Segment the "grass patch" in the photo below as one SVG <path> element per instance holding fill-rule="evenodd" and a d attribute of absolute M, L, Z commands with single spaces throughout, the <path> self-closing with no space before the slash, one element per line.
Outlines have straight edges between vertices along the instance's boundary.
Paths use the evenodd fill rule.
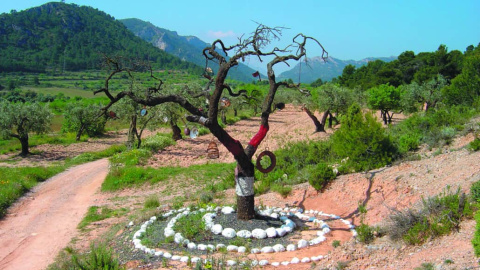
<path fill-rule="evenodd" d="M 160 202 L 158 196 L 154 195 L 151 195 L 145 200 L 144 205 L 144 209 L 149 209 L 156 208 L 160 206 Z"/>
<path fill-rule="evenodd" d="M 198 212 L 196 213 L 192 213 L 182 217 L 178 219 L 173 228 L 174 231 L 180 233 L 185 238 L 195 242 L 200 242 L 211 237 L 212 234 L 211 231 L 206 229 L 204 220 L 201 218 L 206 214 L 203 212 Z"/>
<path fill-rule="evenodd" d="M 120 190 L 125 188 L 139 186 L 148 183 L 153 184 L 165 181 L 169 179 L 178 178 L 195 179 L 191 184 L 201 185 L 205 185 L 207 190 L 220 191 L 234 186 L 233 177 L 229 177 L 229 175 L 233 175 L 235 164 L 215 163 L 211 164 L 195 165 L 188 167 L 163 167 L 155 169 L 150 167 L 125 166 L 123 167 L 112 167 L 106 179 L 102 185 L 102 191 L 113 191 Z M 219 181 L 212 181 L 212 179 L 218 179 Z"/>
<path fill-rule="evenodd" d="M 90 224 L 94 222 L 100 221 L 111 217 L 116 217 L 121 216 L 128 212 L 127 208 L 123 208 L 116 210 L 115 210 L 105 207 L 91 206 L 88 210 L 86 215 L 83 220 L 79 223 L 78 228 L 79 229 L 84 229 Z"/>
<path fill-rule="evenodd" d="M 122 266 L 121 266 L 119 261 L 113 254 L 112 249 L 108 248 L 107 245 L 102 243 L 103 244 L 91 244 L 89 250 L 84 253 L 80 253 L 72 248 L 68 247 L 60 253 L 59 257 L 57 257 L 56 261 L 47 268 L 49 270 L 78 269 L 92 269 L 119 270 L 126 269 Z"/>
<path fill-rule="evenodd" d="M 99 152 L 95 152 L 85 153 L 66 161 L 64 165 L 60 165 L 45 167 L 15 167 L 11 168 L 7 167 L 0 167 L 0 218 L 4 217 L 8 208 L 18 199 L 39 183 L 61 172 L 74 165 L 81 164 L 99 159 L 110 156 L 125 149 L 124 146 L 114 146 Z"/>
<path fill-rule="evenodd" d="M 63 166 L 52 166 L 50 167 L 17 167 L 13 168 L 5 167 L 0 167 L 0 218 L 4 217 L 8 207 L 32 188 L 41 182 L 59 173 L 66 168 Z"/>
<path fill-rule="evenodd" d="M 454 194 L 448 189 L 439 195 L 426 199 L 422 199 L 422 206 L 418 209 L 408 209 L 404 211 L 399 211 L 390 217 L 391 224 L 387 230 L 390 236 L 393 240 L 397 240 L 401 239 L 408 244 L 415 245 L 421 244 L 432 238 L 448 234 L 454 230 L 458 230 L 460 222 L 463 218 L 473 216 L 472 208 L 465 194 L 461 193 L 459 188 Z"/>

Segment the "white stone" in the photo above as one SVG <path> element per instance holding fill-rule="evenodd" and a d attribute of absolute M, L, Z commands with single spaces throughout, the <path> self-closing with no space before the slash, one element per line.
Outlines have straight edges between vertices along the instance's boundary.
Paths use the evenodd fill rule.
<path fill-rule="evenodd" d="M 286 251 L 293 251 L 297 250 L 297 246 L 293 244 L 288 244 L 286 249 L 288 250 Z"/>
<path fill-rule="evenodd" d="M 274 249 L 272 247 L 268 246 L 264 247 L 261 249 L 262 254 L 263 253 L 273 253 L 274 251 Z"/>
<path fill-rule="evenodd" d="M 228 245 L 227 247 L 227 251 L 232 251 L 237 252 L 238 250 L 238 246 L 232 245 Z"/>
<path fill-rule="evenodd" d="M 133 221 L 130 221 L 128 225 L 128 227 L 132 227 L 134 225 Z"/>
<path fill-rule="evenodd" d="M 194 263 L 196 263 L 202 259 L 198 257 L 193 257 L 192 259 L 191 257 L 191 262 Z"/>
<path fill-rule="evenodd" d="M 153 216 L 149 219 L 152 221 L 156 221 L 157 219 L 157 217 L 155 216 Z"/>
<path fill-rule="evenodd" d="M 186 263 L 188 262 L 189 258 L 188 256 L 182 256 L 180 259 L 181 262 Z"/>
<path fill-rule="evenodd" d="M 217 243 L 216 248 L 217 251 L 222 249 L 227 247 L 223 244 L 218 244 Z"/>
<path fill-rule="evenodd" d="M 252 237 L 252 233 L 250 231 L 246 230 L 242 230 L 237 232 L 237 237 L 246 238 L 250 238 Z"/>
<path fill-rule="evenodd" d="M 223 207 L 221 211 L 223 214 L 230 214 L 235 212 L 235 211 L 232 207 L 226 206 L 227 207 Z"/>
<path fill-rule="evenodd" d="M 319 257 L 313 256 L 311 257 L 311 261 L 315 261 L 313 262 L 318 261 L 321 259 L 317 258 Z"/>
<path fill-rule="evenodd" d="M 204 244 L 198 244 L 197 247 L 197 249 L 203 251 L 207 250 L 207 246 Z"/>
<path fill-rule="evenodd" d="M 172 256 L 172 254 L 168 252 L 165 252 L 163 255 L 164 258 L 170 259 Z"/>
<path fill-rule="evenodd" d="M 157 256 L 162 256 L 163 255 L 163 251 L 156 251 L 154 255 Z"/>
<path fill-rule="evenodd" d="M 267 264 L 269 263 L 268 260 L 260 260 L 258 263 L 258 265 L 263 266 L 269 265 Z"/>
<path fill-rule="evenodd" d="M 265 231 L 268 237 L 271 238 L 275 238 L 277 235 L 276 229 L 272 227 L 269 228 L 265 230 Z"/>
<path fill-rule="evenodd" d="M 271 265 L 275 267 L 279 266 L 281 264 L 278 262 L 272 262 Z"/>
<path fill-rule="evenodd" d="M 184 243 L 182 242 L 186 239 L 179 233 L 176 233 L 174 237 L 174 242 L 178 244 Z"/>
<path fill-rule="evenodd" d="M 225 237 L 230 239 L 236 237 L 236 233 L 234 229 L 230 228 L 226 228 L 222 231 L 222 235 Z"/>
<path fill-rule="evenodd" d="M 326 227 L 328 228 L 324 228 L 321 230 L 325 233 L 323 234 L 327 234 L 331 232 L 330 228 Z"/>
<path fill-rule="evenodd" d="M 222 225 L 218 224 L 216 224 L 212 226 L 211 229 L 212 233 L 216 234 L 217 235 L 222 233 L 223 229 Z"/>
<path fill-rule="evenodd" d="M 233 266 L 237 264 L 236 261 L 232 260 L 227 260 L 227 265 L 229 266 Z"/>
<path fill-rule="evenodd" d="M 287 231 L 283 228 L 278 228 L 274 229 L 276 230 L 276 235 L 277 233 L 278 237 L 282 237 L 286 235 L 287 233 Z"/>
<path fill-rule="evenodd" d="M 135 239 L 132 241 L 135 245 L 140 244 L 141 244 L 141 239 Z"/>
<path fill-rule="evenodd" d="M 352 235 L 353 237 L 357 237 L 358 235 L 357 231 L 355 230 L 351 230 Z"/>
<path fill-rule="evenodd" d="M 195 243 L 191 242 L 189 243 L 188 243 L 187 247 L 190 249 L 196 249 L 197 247 L 197 245 Z"/>
<path fill-rule="evenodd" d="M 256 248 L 253 248 L 251 251 L 252 254 L 257 254 L 261 252 L 260 249 Z"/>
<path fill-rule="evenodd" d="M 273 246 L 273 250 L 276 252 L 281 252 L 285 251 L 285 247 L 284 246 L 280 244 L 277 244 Z"/>
<path fill-rule="evenodd" d="M 279 218 L 279 214 L 277 213 L 273 213 L 269 216 L 275 219 L 278 219 Z"/>
<path fill-rule="evenodd" d="M 207 245 L 207 250 L 212 251 L 214 251 L 216 249 L 214 245 L 210 244 Z"/>
<path fill-rule="evenodd" d="M 290 262 L 286 261 L 285 261 L 281 263 L 282 265 L 286 266 L 290 264 Z"/>
<path fill-rule="evenodd" d="M 245 253 L 246 251 L 246 247 L 242 246 L 241 246 L 239 247 L 238 248 L 238 253 Z"/>
<path fill-rule="evenodd" d="M 252 236 L 257 239 L 263 239 L 267 237 L 267 235 L 265 231 L 266 230 L 260 229 L 257 228 L 252 231 Z"/>
<path fill-rule="evenodd" d="M 300 261 L 303 263 L 307 263 L 311 262 L 311 259 L 307 257 L 305 257 Z"/>
<path fill-rule="evenodd" d="M 164 232 L 164 236 L 166 237 L 170 237 L 175 235 L 175 231 L 173 229 L 169 228 L 165 228 Z"/>
<path fill-rule="evenodd" d="M 180 256 L 176 255 L 175 255 L 171 257 L 171 260 L 176 261 L 178 261 L 182 258 Z"/>
<path fill-rule="evenodd" d="M 302 239 L 298 241 L 298 246 L 299 250 L 300 248 L 304 248 L 308 246 L 309 244 L 306 240 Z"/>

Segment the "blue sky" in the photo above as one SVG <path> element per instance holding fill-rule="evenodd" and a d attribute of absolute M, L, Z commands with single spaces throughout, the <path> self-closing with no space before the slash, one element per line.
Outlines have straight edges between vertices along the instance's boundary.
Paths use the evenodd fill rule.
<path fill-rule="evenodd" d="M 194 35 L 207 42 L 220 38 L 224 39 L 227 44 L 233 44 L 239 35 L 252 33 L 256 26 L 255 21 L 270 26 L 279 26 L 291 28 L 284 32 L 282 46 L 286 45 L 296 33 L 301 33 L 317 38 L 324 46 L 331 56 L 344 60 L 358 60 L 368 57 L 396 56 L 409 49 L 416 53 L 435 51 L 440 44 L 445 44 L 449 50 L 459 50 L 463 52 L 468 45 L 477 45 L 480 41 L 480 0 L 447 1 L 443 0 L 362 0 L 352 1 L 332 0 L 302 0 L 292 1 L 280 0 L 272 1 L 268 0 L 212 1 L 117 0 L 66 0 L 66 3 L 91 6 L 112 15 L 117 19 L 138 18 L 163 28 L 176 31 L 181 35 Z M 0 13 L 9 12 L 13 9 L 19 11 L 51 2 L 43 0 L 0 0 Z M 320 52 L 319 47 L 311 46 L 308 57 L 318 56 Z"/>

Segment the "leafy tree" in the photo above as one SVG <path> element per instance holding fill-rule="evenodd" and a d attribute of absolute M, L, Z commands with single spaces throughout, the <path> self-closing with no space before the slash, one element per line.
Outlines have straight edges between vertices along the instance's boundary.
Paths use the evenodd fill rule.
<path fill-rule="evenodd" d="M 255 217 L 253 184 L 255 179 L 255 168 L 251 160 L 259 145 L 267 135 L 269 128 L 269 117 L 272 111 L 272 107 L 275 96 L 280 87 L 294 87 L 286 82 L 277 82 L 273 66 L 290 61 L 300 61 L 306 54 L 306 47 L 307 41 L 313 41 L 322 48 L 323 52 L 322 56 L 327 53 L 316 39 L 300 34 L 294 37 L 292 46 L 296 47 L 295 53 L 290 53 L 289 46 L 283 49 L 269 45 L 281 36 L 283 28 L 279 27 L 272 28 L 259 24 L 255 31 L 248 37 L 240 38 L 237 44 L 227 47 L 222 40 L 217 40 L 203 50 L 203 54 L 206 58 L 206 62 L 213 61 L 220 63 L 214 79 L 214 88 L 209 98 L 208 111 L 201 110 L 190 102 L 183 95 L 171 94 L 163 94 L 160 90 L 148 92 L 142 96 L 130 91 L 118 91 L 115 96 L 110 92 L 109 85 L 110 79 L 117 74 L 125 72 L 131 74 L 131 68 L 124 66 L 114 59 L 107 59 L 107 64 L 112 69 L 106 80 L 105 86 L 94 93 L 103 93 L 112 101 L 102 110 L 106 112 L 112 105 L 127 96 L 136 102 L 146 106 L 155 106 L 165 103 L 177 103 L 191 114 L 186 117 L 188 121 L 198 123 L 208 128 L 213 135 L 219 140 L 234 157 L 237 162 L 235 177 L 237 198 L 237 219 L 248 220 Z M 218 122 L 221 98 L 226 95 L 237 97 L 247 91 L 243 89 L 236 92 L 226 83 L 226 78 L 231 68 L 237 66 L 239 62 L 251 56 L 261 58 L 271 56 L 272 60 L 267 65 L 267 69 L 269 89 L 263 101 L 259 132 L 251 139 L 247 146 L 243 147 L 241 143 L 232 137 Z"/>
<path fill-rule="evenodd" d="M 101 135 L 104 133 L 106 121 L 106 118 L 99 115 L 99 111 L 102 106 L 93 104 L 86 105 L 80 101 L 81 102 L 68 103 L 65 109 L 65 118 L 62 125 L 62 132 L 76 132 L 76 140 L 79 141 L 82 135 L 86 131 L 89 137 L 93 137 Z"/>
<path fill-rule="evenodd" d="M 5 101 L 0 101 L 0 135 L 4 138 L 16 138 L 20 141 L 22 148 L 20 155 L 25 156 L 29 154 L 29 133 L 33 132 L 39 134 L 44 133 L 49 130 L 52 114 L 46 105 L 44 106 L 37 103 L 12 103 Z"/>
<path fill-rule="evenodd" d="M 341 158 L 348 158 L 348 164 L 357 171 L 363 170 L 367 170 L 384 166 L 391 162 L 396 153 L 396 149 L 393 144 L 391 139 L 386 134 L 380 123 L 378 123 L 371 113 L 363 114 L 359 105 L 353 104 L 348 110 L 347 114 L 342 119 L 342 126 L 331 136 L 332 147 L 333 151 Z"/>
<path fill-rule="evenodd" d="M 476 49 L 471 51 L 465 59 L 462 72 L 456 77 L 451 81 L 451 86 L 445 87 L 443 93 L 445 97 L 445 103 L 452 105 L 460 105 L 458 104 L 470 105 L 474 104 L 475 101 L 479 99 L 480 95 L 480 44 Z"/>
<path fill-rule="evenodd" d="M 395 111 L 400 110 L 401 106 L 400 99 L 401 93 L 401 89 L 387 84 L 382 85 L 369 89 L 367 103 L 370 108 L 376 110 L 380 110 L 384 124 L 390 123 Z"/>
<path fill-rule="evenodd" d="M 325 127 L 327 119 L 329 119 L 329 128 L 332 128 L 333 120 L 337 118 L 332 114 L 338 115 L 346 112 L 348 108 L 356 99 L 356 94 L 352 91 L 345 87 L 342 87 L 331 83 L 327 83 L 312 91 L 312 102 L 306 106 L 322 112 L 324 113 L 320 121 L 314 116 L 305 105 L 303 109 L 310 117 L 313 121 L 316 127 L 316 132 L 325 131 Z"/>
<path fill-rule="evenodd" d="M 324 84 L 324 83 L 321 78 L 319 78 L 310 84 L 312 85 L 310 86 L 314 87 L 318 87 Z"/>

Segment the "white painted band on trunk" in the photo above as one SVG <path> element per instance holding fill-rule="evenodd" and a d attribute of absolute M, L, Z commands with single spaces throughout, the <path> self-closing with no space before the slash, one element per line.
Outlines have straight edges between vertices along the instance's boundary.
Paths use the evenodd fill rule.
<path fill-rule="evenodd" d="M 206 125 L 205 124 L 208 119 L 202 116 L 201 118 L 200 116 L 199 123 L 201 123 L 202 125 Z"/>
<path fill-rule="evenodd" d="M 254 195 L 254 177 L 238 177 L 236 183 L 236 194 L 243 197 L 250 196 Z"/>

